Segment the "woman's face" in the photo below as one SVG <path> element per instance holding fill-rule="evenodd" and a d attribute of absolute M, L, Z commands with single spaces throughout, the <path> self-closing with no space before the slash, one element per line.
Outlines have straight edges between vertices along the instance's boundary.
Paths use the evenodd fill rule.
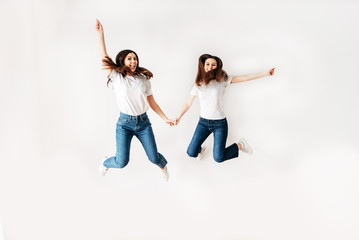
<path fill-rule="evenodd" d="M 217 64 L 216 60 L 212 58 L 207 58 L 204 64 L 205 73 L 206 72 L 207 72 L 217 68 Z"/>
<path fill-rule="evenodd" d="M 133 73 L 136 69 L 138 61 L 136 55 L 134 53 L 130 53 L 125 57 L 124 64 L 124 65 L 130 68 Z"/>

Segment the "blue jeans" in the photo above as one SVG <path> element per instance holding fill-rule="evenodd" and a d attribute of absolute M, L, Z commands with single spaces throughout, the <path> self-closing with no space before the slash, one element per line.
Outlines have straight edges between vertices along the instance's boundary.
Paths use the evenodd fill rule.
<path fill-rule="evenodd" d="M 207 138 L 212 132 L 214 136 L 213 158 L 217 162 L 223 162 L 230 159 L 238 157 L 239 155 L 238 151 L 239 151 L 238 145 L 234 143 L 230 146 L 226 148 L 226 143 L 228 132 L 228 126 L 226 118 L 218 120 L 210 120 L 200 117 L 199 121 L 192 139 L 190 144 L 187 150 L 187 154 L 191 157 L 197 157 L 201 150 L 201 145 Z"/>
<path fill-rule="evenodd" d="M 131 141 L 133 136 L 136 136 L 139 140 L 144 148 L 148 158 L 151 162 L 162 168 L 166 166 L 167 162 L 162 154 L 158 153 L 156 144 L 151 124 L 148 117 L 146 113 L 137 116 L 133 116 L 121 113 L 117 123 L 116 134 L 116 156 L 111 157 L 106 160 L 103 165 L 108 168 L 122 168 L 126 166 L 129 161 L 130 151 L 130 147 Z"/>

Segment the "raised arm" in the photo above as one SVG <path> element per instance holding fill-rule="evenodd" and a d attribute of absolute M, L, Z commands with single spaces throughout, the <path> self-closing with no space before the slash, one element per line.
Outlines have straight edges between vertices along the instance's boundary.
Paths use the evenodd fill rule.
<path fill-rule="evenodd" d="M 238 83 L 246 81 L 252 80 L 263 77 L 268 76 L 270 76 L 274 74 L 274 72 L 275 68 L 273 68 L 267 71 L 257 73 L 242 75 L 234 76 L 232 79 L 231 83 Z"/>
<path fill-rule="evenodd" d="M 178 117 L 174 120 L 176 120 L 176 125 L 178 124 L 181 118 L 188 110 L 192 105 L 193 101 L 194 101 L 196 96 L 192 95 L 191 94 L 183 106 Z"/>
<path fill-rule="evenodd" d="M 175 120 L 168 119 L 166 115 L 163 112 L 159 106 L 156 102 L 153 96 L 154 95 L 151 95 L 147 97 L 147 100 L 150 106 L 153 110 L 154 111 L 166 122 L 164 123 L 170 124 L 168 125 L 173 126 L 175 124 Z"/>
<path fill-rule="evenodd" d="M 106 49 L 104 37 L 104 33 L 102 24 L 100 23 L 98 19 L 96 19 L 96 24 L 95 28 L 98 33 L 99 37 L 99 47 L 101 58 L 101 60 L 108 56 Z M 108 74 L 111 74 L 112 70 L 107 68 Z"/>

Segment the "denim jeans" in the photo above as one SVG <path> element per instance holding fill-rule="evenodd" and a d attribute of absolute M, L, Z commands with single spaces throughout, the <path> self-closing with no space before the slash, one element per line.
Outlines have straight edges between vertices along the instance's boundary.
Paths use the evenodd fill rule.
<path fill-rule="evenodd" d="M 201 150 L 201 145 L 212 132 L 214 136 L 213 158 L 217 162 L 222 162 L 239 156 L 239 149 L 237 144 L 235 143 L 230 146 L 226 148 L 226 143 L 228 132 L 228 126 L 226 118 L 218 120 L 210 120 L 200 117 L 199 121 L 192 139 L 190 144 L 187 150 L 187 154 L 191 157 L 197 157 Z"/>
<path fill-rule="evenodd" d="M 137 116 L 133 116 L 121 113 L 117 123 L 116 134 L 116 156 L 110 157 L 104 162 L 104 166 L 108 168 L 122 168 L 126 166 L 129 162 L 130 150 L 131 141 L 133 136 L 136 136 L 139 140 L 144 148 L 148 158 L 151 162 L 162 168 L 166 166 L 167 162 L 162 154 L 158 153 L 156 144 L 151 124 L 148 117 L 146 113 Z"/>

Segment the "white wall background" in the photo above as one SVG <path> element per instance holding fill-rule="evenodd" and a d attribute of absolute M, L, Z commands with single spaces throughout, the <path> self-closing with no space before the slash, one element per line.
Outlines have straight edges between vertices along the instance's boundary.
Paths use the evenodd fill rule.
<path fill-rule="evenodd" d="M 164 1 L 80 1 L 2 0 L 0 4 L 1 36 L 0 41 L 0 108 L 0 216 L 5 240 L 35 239 L 40 240 L 86 239 L 131 240 L 178 240 L 182 239 L 235 240 L 359 239 L 359 126 L 358 101 L 359 1 Z M 254 154 L 219 164 L 210 156 L 201 161 L 187 158 L 186 150 L 198 120 L 198 99 L 176 128 L 167 126 L 153 111 L 149 111 L 159 149 L 169 161 L 170 182 L 163 182 L 159 169 L 148 161 L 138 141 L 133 139 L 130 164 L 124 169 L 110 171 L 105 178 L 98 177 L 97 168 L 101 157 L 115 152 L 115 125 L 119 114 L 113 92 L 105 86 L 106 73 L 101 70 L 97 35 L 94 28 L 96 17 L 103 23 L 108 52 L 113 58 L 121 49 L 130 48 L 139 54 L 141 65 L 151 70 L 155 76 L 152 85 L 156 100 L 169 117 L 175 117 L 188 95 L 196 74 L 198 57 L 203 53 L 211 53 L 222 58 L 225 70 L 230 74 L 243 74 L 277 68 L 275 76 L 231 86 L 226 90 L 225 105 L 230 131 L 228 145 L 244 136 L 254 149 Z M 207 141 L 211 152 L 213 140 L 211 136 Z"/>

